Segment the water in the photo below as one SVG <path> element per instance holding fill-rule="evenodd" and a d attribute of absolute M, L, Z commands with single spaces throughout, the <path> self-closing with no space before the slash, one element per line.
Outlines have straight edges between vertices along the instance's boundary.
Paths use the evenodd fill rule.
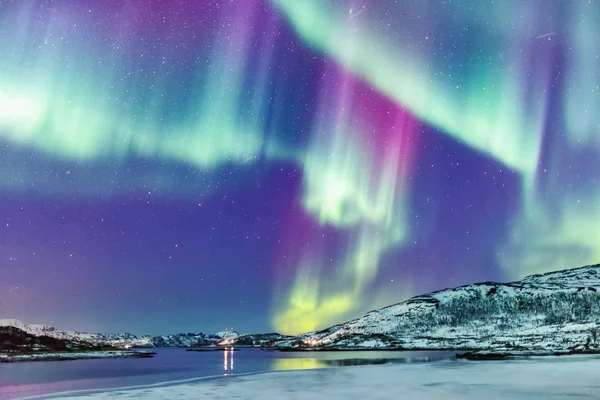
<path fill-rule="evenodd" d="M 358 352 L 354 351 L 334 352 L 289 352 L 263 351 L 256 349 L 243 349 L 239 351 L 228 351 L 192 352 L 181 349 L 152 349 L 158 353 L 154 358 L 140 359 L 108 359 L 0 364 L 0 400 L 6 400 L 29 396 L 77 390 L 101 389 L 154 384 L 188 379 L 236 374 L 286 370 L 328 368 L 356 365 L 394 363 L 423 362 L 453 358 L 455 352 L 386 352 L 380 351 Z"/>

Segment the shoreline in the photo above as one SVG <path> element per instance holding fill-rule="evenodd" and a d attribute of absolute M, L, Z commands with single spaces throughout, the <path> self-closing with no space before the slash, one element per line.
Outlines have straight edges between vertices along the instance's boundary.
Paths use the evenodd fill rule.
<path fill-rule="evenodd" d="M 491 361 L 498 360 L 521 359 L 532 358 L 555 357 L 561 357 L 583 355 L 600 355 L 600 350 L 576 350 L 554 351 L 529 351 L 525 350 L 519 351 L 495 352 L 491 352 L 485 350 L 473 351 L 455 355 L 457 359 L 461 359 L 475 361 Z"/>
<path fill-rule="evenodd" d="M 392 353 L 403 352 L 455 352 L 453 358 L 458 360 L 483 361 L 536 358 L 541 357 L 560 357 L 582 355 L 600 355 L 600 350 L 585 349 L 545 350 L 535 349 L 503 350 L 464 348 L 376 348 L 286 348 L 262 347 L 236 347 L 230 348 L 177 348 L 182 351 L 203 353 L 205 352 L 240 351 L 245 348 L 263 351 L 271 351 L 287 353 L 330 353 L 353 352 L 388 352 Z M 0 353 L 0 364 L 5 363 L 38 362 L 49 361 L 66 361 L 119 358 L 153 358 L 157 353 L 146 348 L 138 348 L 140 349 L 116 350 L 50 352 Z"/>
<path fill-rule="evenodd" d="M 28 397 L 26 399 L 63 399 L 68 400 L 91 399 L 106 400 L 115 398 L 128 399 L 195 400 L 201 397 L 286 399 L 292 397 L 298 399 L 328 398 L 334 400 L 352 397 L 367 398 L 373 395 L 373 388 L 377 387 L 380 398 L 397 398 L 400 391 L 407 398 L 433 399 L 485 398 L 492 400 L 510 398 L 520 399 L 539 398 L 563 399 L 571 396 L 594 399 L 600 388 L 595 372 L 600 365 L 598 358 L 571 358 L 559 361 L 548 357 L 541 360 L 523 359 L 509 363 L 483 362 L 465 362 L 454 365 L 443 362 L 415 364 L 374 365 L 345 368 L 282 371 L 199 378 L 133 387 L 124 387 L 105 390 L 73 391 Z M 561 375 L 554 374 L 556 362 L 561 362 Z"/>
<path fill-rule="evenodd" d="M 454 351 L 458 352 L 465 351 L 477 351 L 480 349 L 470 348 L 410 348 L 388 347 L 351 347 L 345 348 L 341 347 L 321 348 L 310 348 L 306 347 L 298 348 L 290 348 L 287 347 L 283 348 L 272 348 L 275 350 L 283 352 L 333 352 L 356 351 L 365 352 L 378 351 L 401 352 L 450 352 Z"/>
<path fill-rule="evenodd" d="M 353 351 L 360 352 L 374 352 L 378 351 L 385 352 L 456 352 L 456 359 L 477 360 L 490 360 L 511 358 L 528 357 L 564 356 L 573 355 L 600 355 L 600 349 L 573 349 L 555 350 L 533 349 L 520 349 L 516 350 L 469 348 L 391 348 L 387 347 L 375 348 L 345 348 L 338 347 L 334 348 L 282 348 L 277 350 L 283 352 L 305 352 L 303 353 L 340 352 Z"/>
<path fill-rule="evenodd" d="M 152 352 L 144 352 L 125 350 L 105 350 L 103 351 L 66 352 L 41 352 L 37 353 L 33 352 L 12 354 L 6 353 L 0 353 L 0 363 L 40 362 L 47 361 L 70 361 L 92 359 L 128 358 L 151 358 L 158 353 Z"/>

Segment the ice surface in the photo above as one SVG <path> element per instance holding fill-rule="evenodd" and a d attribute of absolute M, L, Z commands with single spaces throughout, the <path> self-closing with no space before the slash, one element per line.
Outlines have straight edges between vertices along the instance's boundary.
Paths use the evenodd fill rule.
<path fill-rule="evenodd" d="M 565 357 L 544 357 L 522 360 L 473 362 L 469 361 L 449 361 L 430 363 L 354 367 L 320 370 L 281 372 L 242 376 L 229 376 L 218 379 L 179 383 L 165 386 L 118 390 L 109 392 L 63 395 L 43 398 L 64 399 L 147 399 L 151 400 L 242 399 L 313 399 L 322 398 L 330 400 L 355 398 L 360 399 L 456 399 L 473 398 L 490 400 L 499 399 L 600 399 L 600 356 L 569 356 Z"/>

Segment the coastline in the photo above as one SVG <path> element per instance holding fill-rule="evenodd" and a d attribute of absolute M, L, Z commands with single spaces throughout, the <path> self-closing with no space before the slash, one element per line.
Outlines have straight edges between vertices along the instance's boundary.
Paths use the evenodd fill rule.
<path fill-rule="evenodd" d="M 465 360 L 410 364 L 372 365 L 330 369 L 320 369 L 271 372 L 245 375 L 234 375 L 177 382 L 167 382 L 157 385 L 132 388 L 122 388 L 104 391 L 66 392 L 34 397 L 38 399 L 92 400 L 129 399 L 194 400 L 200 398 L 226 398 L 303 399 L 326 398 L 332 400 L 352 398 L 369 398 L 377 394 L 376 399 L 398 398 L 400 392 L 403 398 L 440 399 L 485 398 L 489 400 L 504 399 L 529 399 L 533 398 L 556 399 L 576 398 L 581 399 L 595 399 L 600 391 L 600 385 L 596 372 L 600 367 L 600 357 L 586 356 L 568 357 L 549 357 L 513 360 L 502 362 L 488 361 L 474 362 Z M 560 363 L 560 374 L 556 373 L 556 364 Z"/>
<path fill-rule="evenodd" d="M 552 351 L 548 350 L 533 349 L 505 350 L 462 348 L 404 348 L 390 347 L 368 348 L 355 347 L 309 348 L 304 347 L 298 348 L 254 347 L 254 349 L 263 351 L 313 353 L 362 352 L 368 353 L 373 352 L 455 352 L 454 358 L 458 360 L 483 361 L 536 358 L 541 357 L 559 357 L 583 355 L 600 355 L 600 350 L 576 349 Z M 34 362 L 53 361 L 66 361 L 115 358 L 153 358 L 157 353 L 153 351 L 140 351 L 134 349 L 130 350 L 109 350 L 87 351 L 44 352 L 0 353 L 0 363 Z M 190 352 L 206 352 L 239 351 L 246 347 L 234 347 L 228 349 L 220 348 L 179 348 L 183 351 Z"/>
<path fill-rule="evenodd" d="M 8 353 L 0 353 L 0 363 L 32 362 L 53 361 L 68 361 L 90 359 L 123 358 L 151 358 L 157 353 L 151 352 L 144 352 L 125 350 L 104 350 L 100 351 L 67 352 L 38 352 L 16 353 L 12 354 Z"/>
<path fill-rule="evenodd" d="M 341 347 L 321 348 L 282 348 L 277 350 L 283 352 L 306 352 L 304 353 L 339 352 L 351 351 L 354 352 L 375 352 L 379 351 L 388 352 L 456 352 L 455 359 L 474 360 L 497 360 L 539 357 L 561 356 L 582 355 L 600 355 L 600 350 L 590 349 L 576 349 L 554 350 L 530 349 L 507 349 L 503 350 L 499 349 L 457 348 L 413 348 L 381 347 L 371 348 L 351 347 L 345 348 Z"/>

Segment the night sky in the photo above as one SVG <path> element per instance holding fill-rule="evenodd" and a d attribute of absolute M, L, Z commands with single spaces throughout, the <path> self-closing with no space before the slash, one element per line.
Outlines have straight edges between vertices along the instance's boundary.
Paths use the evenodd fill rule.
<path fill-rule="evenodd" d="M 512 280 L 531 274 L 600 262 L 600 4 L 594 0 L 326 0 L 0 0 L 0 316 L 79 330 L 144 334 L 217 331 L 230 327 L 242 332 L 298 333 L 325 327 L 417 294 L 484 280 Z"/>

